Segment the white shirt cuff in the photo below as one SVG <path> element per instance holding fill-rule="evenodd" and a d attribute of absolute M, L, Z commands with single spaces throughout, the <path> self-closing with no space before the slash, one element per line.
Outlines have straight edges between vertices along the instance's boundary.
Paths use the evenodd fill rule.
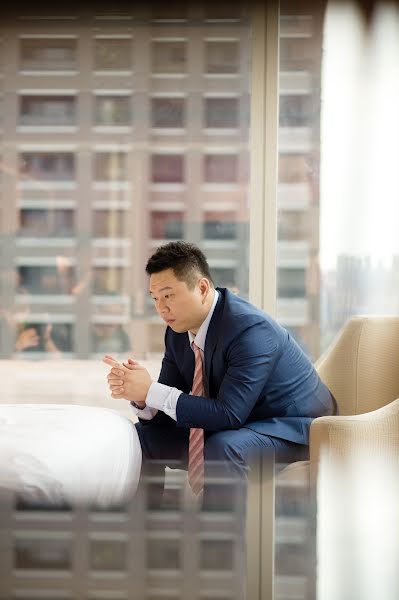
<path fill-rule="evenodd" d="M 153 382 L 149 389 L 146 400 L 146 408 L 161 410 L 176 421 L 177 421 L 176 410 L 177 402 L 179 397 L 182 393 L 182 391 L 175 388 L 157 382 Z"/>
<path fill-rule="evenodd" d="M 145 420 L 150 420 L 156 415 L 158 411 L 156 409 L 146 406 L 142 410 L 138 409 L 131 404 L 130 405 L 131 407 L 134 412 L 137 416 L 139 418 Z"/>

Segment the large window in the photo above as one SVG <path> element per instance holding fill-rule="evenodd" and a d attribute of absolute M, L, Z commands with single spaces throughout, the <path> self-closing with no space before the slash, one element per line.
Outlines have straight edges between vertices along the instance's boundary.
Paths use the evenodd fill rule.
<path fill-rule="evenodd" d="M 22 95 L 20 98 L 20 116 L 19 121 L 21 125 L 32 126 L 67 126 L 74 125 L 76 120 L 76 100 L 75 96 L 50 95 Z"/>

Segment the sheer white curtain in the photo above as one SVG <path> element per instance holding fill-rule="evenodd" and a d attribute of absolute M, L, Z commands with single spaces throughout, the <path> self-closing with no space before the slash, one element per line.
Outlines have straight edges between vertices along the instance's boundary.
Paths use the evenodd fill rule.
<path fill-rule="evenodd" d="M 320 256 L 323 286 L 324 329 L 334 329 L 351 314 L 365 312 L 396 313 L 399 309 L 397 286 L 399 275 L 399 21 L 399 7 L 393 3 L 377 3 L 368 23 L 355 3 L 332 2 L 328 5 L 325 22 L 322 79 L 321 157 L 321 240 Z"/>

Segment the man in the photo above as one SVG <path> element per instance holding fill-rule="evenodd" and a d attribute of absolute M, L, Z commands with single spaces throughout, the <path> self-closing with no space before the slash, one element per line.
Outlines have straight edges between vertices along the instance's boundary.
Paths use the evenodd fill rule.
<path fill-rule="evenodd" d="M 223 472 L 245 480 L 252 455 L 272 451 L 281 453 L 290 460 L 305 458 L 307 454 L 310 422 L 317 416 L 335 414 L 335 400 L 318 376 L 312 364 L 286 330 L 264 312 L 224 288 L 215 289 L 205 256 L 195 245 L 184 242 L 172 242 L 158 248 L 148 262 L 145 270 L 150 277 L 149 290 L 157 311 L 167 325 L 165 337 L 165 352 L 158 382 L 153 382 L 147 370 L 132 359 L 120 366 L 108 355 L 104 359 L 112 368 L 107 378 L 113 398 L 125 398 L 131 402 L 140 420 L 137 428 L 145 460 L 161 461 L 161 469 L 179 459 L 188 467 L 189 481 L 194 493 L 201 494 L 208 477 L 215 476 L 214 465 L 223 465 Z"/>

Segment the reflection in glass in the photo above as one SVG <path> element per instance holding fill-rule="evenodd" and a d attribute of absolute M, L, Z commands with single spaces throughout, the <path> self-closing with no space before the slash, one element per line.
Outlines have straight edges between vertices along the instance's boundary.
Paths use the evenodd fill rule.
<path fill-rule="evenodd" d="M 73 267 L 60 263 L 60 266 L 22 266 L 18 267 L 18 272 L 21 289 L 33 294 L 70 294 L 72 290 L 75 280 L 75 273 Z"/>
<path fill-rule="evenodd" d="M 37 321 L 37 317 L 27 315 L 25 321 L 17 324 L 16 331 L 15 350 L 19 352 L 73 352 L 73 326 L 69 323 L 56 323 Z"/>

